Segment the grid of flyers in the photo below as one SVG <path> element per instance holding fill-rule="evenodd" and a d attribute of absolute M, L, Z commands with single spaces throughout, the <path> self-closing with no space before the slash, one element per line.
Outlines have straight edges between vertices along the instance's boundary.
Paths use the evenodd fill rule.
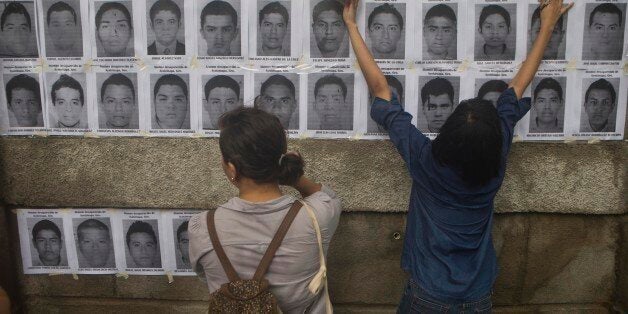
<path fill-rule="evenodd" d="M 73 274 L 105 274 L 122 273 L 142 275 L 159 275 L 192 276 L 196 275 L 190 265 L 188 250 L 188 222 L 192 216 L 201 212 L 200 210 L 116 209 L 18 209 L 17 216 L 24 274 L 66 273 Z"/>
<path fill-rule="evenodd" d="M 65 0 L 1 1 L 0 59 L 2 64 L 0 91 L 0 134 L 14 135 L 149 136 L 219 137 L 219 116 L 239 106 L 256 107 L 276 115 L 292 138 L 387 139 L 386 130 L 369 118 L 371 97 L 355 59 L 342 18 L 342 0 L 97 0 L 93 1 Z M 393 91 L 420 130 L 433 139 L 460 100 L 479 97 L 495 104 L 520 66 L 540 29 L 538 0 L 364 0 L 358 15 L 358 24 L 368 46 L 382 68 Z M 623 139 L 628 97 L 628 35 L 625 27 L 628 0 L 582 0 L 555 26 L 540 69 L 524 96 L 531 97 L 531 110 L 516 127 L 519 140 Z"/>

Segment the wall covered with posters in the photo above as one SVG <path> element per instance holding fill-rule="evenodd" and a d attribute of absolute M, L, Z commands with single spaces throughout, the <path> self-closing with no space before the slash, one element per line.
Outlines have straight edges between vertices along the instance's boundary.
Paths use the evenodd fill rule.
<path fill-rule="evenodd" d="M 381 139 L 387 136 L 369 117 L 369 95 L 363 78 L 357 66 L 341 16 L 342 4 L 334 0 L 239 0 L 211 1 L 171 0 L 117 1 L 39 0 L 35 1 L 0 1 L 0 55 L 2 62 L 0 109 L 0 133 L 12 135 L 144 136 L 217 137 L 217 118 L 224 112 L 238 106 L 257 106 L 278 116 L 291 137 Z M 435 138 L 444 121 L 460 100 L 478 96 L 494 102 L 523 60 L 540 27 L 537 0 L 410 1 L 406 0 L 366 0 L 358 18 L 366 42 L 387 76 L 392 89 L 413 116 L 417 128 Z M 626 0 L 604 1 L 578 1 L 568 15 L 556 25 L 539 72 L 525 96 L 532 97 L 532 111 L 516 126 L 520 140 L 623 139 L 628 87 L 624 68 L 627 61 Z"/>

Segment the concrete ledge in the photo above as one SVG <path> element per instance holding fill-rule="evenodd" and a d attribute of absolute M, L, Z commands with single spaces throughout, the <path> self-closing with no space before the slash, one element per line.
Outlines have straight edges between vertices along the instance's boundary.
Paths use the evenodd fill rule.
<path fill-rule="evenodd" d="M 26 300 L 26 313 L 57 313 L 72 314 L 95 313 L 128 314 L 179 313 L 207 313 L 206 302 L 139 300 L 135 300 L 80 298 L 57 298 L 31 297 Z M 604 304 L 562 304 L 560 305 L 546 305 L 503 307 L 497 306 L 493 308 L 493 313 L 548 313 L 603 314 L 611 313 Z M 391 314 L 396 313 L 396 306 L 375 306 L 334 304 L 334 313 L 345 314 L 361 313 L 370 314 Z"/>
<path fill-rule="evenodd" d="M 494 305 L 505 305 L 565 304 L 611 302 L 616 298 L 613 293 L 617 283 L 615 264 L 618 258 L 616 251 L 619 238 L 619 228 L 616 216 L 586 216 L 531 214 L 502 214 L 495 217 L 494 235 L 500 266 L 500 273 L 495 286 Z M 329 250 L 329 273 L 332 302 L 340 304 L 393 306 L 397 304 L 402 294 L 406 276 L 400 268 L 402 240 L 395 240 L 393 234 L 398 231 L 403 235 L 405 214 L 344 213 Z M 108 276 L 83 275 L 76 281 L 69 276 L 20 275 L 22 293 L 29 296 L 56 297 L 103 297 L 107 298 L 193 301 L 204 301 L 207 297 L 207 287 L 196 277 L 175 277 L 174 283 L 168 284 L 165 276 L 132 276 L 127 280 Z"/>
<path fill-rule="evenodd" d="M 0 139 L 0 197 L 8 203 L 23 206 L 102 207 L 193 208 L 213 208 L 229 199 L 235 192 L 225 179 L 220 164 L 220 154 L 216 139 L 112 138 L 91 139 L 75 138 L 35 138 L 5 137 Z M 501 212 L 521 212 L 619 214 L 628 212 L 625 201 L 628 142 L 605 142 L 593 145 L 581 144 L 515 143 L 510 157 L 506 180 L 496 200 L 496 211 Z M 316 179 L 331 185 L 341 197 L 346 211 L 402 212 L 407 210 L 410 180 L 400 158 L 389 141 L 298 140 L 290 142 L 291 148 L 300 150 L 307 161 L 307 173 Z"/>

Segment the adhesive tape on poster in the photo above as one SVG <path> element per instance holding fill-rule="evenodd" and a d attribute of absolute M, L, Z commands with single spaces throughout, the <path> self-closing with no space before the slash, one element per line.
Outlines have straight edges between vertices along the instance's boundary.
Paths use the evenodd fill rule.
<path fill-rule="evenodd" d="M 199 67 L 198 62 L 198 60 L 196 56 L 193 56 L 193 57 L 190 62 L 190 68 L 193 69 L 197 69 Z"/>
<path fill-rule="evenodd" d="M 128 279 L 129 277 L 128 273 L 124 272 L 120 272 L 115 274 L 115 276 L 118 278 L 122 277 L 120 278 Z"/>
<path fill-rule="evenodd" d="M 153 136 L 148 132 L 144 130 L 141 130 L 137 133 L 141 136 L 145 138 L 149 138 Z"/>
<path fill-rule="evenodd" d="M 574 137 L 567 137 L 564 139 L 564 143 L 569 144 L 576 143 L 577 139 Z"/>
<path fill-rule="evenodd" d="M 168 283 L 170 284 L 174 282 L 173 273 L 171 271 L 167 271 L 166 274 L 166 275 L 168 279 Z"/>
<path fill-rule="evenodd" d="M 597 137 L 593 138 L 592 138 L 587 141 L 588 144 L 596 144 L 601 142 L 601 139 Z"/>
<path fill-rule="evenodd" d="M 49 135 L 47 131 L 34 131 L 33 134 L 33 136 L 40 137 L 48 137 L 48 135 Z"/>
<path fill-rule="evenodd" d="M 74 280 L 78 280 L 79 279 L 78 274 L 74 273 L 72 273 L 72 277 Z"/>
<path fill-rule="evenodd" d="M 85 132 L 83 135 L 84 138 L 99 138 L 101 137 L 97 134 L 93 132 Z"/>
<path fill-rule="evenodd" d="M 91 72 L 91 71 L 93 64 L 93 59 L 89 59 L 84 65 L 84 71 L 87 72 Z"/>
<path fill-rule="evenodd" d="M 470 63 L 468 59 L 465 59 L 460 65 L 457 70 L 459 72 L 464 72 L 468 70 Z"/>
<path fill-rule="evenodd" d="M 142 58 L 140 58 L 136 55 L 135 57 L 137 66 L 139 71 L 143 71 L 147 68 L 146 64 Z"/>
<path fill-rule="evenodd" d="M 518 135 L 514 135 L 513 138 L 512 143 L 514 143 L 521 142 L 522 140 L 520 136 Z"/>

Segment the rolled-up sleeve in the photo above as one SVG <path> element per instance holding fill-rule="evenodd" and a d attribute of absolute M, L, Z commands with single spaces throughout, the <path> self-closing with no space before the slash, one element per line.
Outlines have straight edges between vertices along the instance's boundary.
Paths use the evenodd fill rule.
<path fill-rule="evenodd" d="M 425 146 L 429 144 L 430 140 L 411 123 L 413 116 L 405 111 L 394 94 L 393 98 L 389 101 L 376 97 L 371 107 L 371 118 L 388 131 L 390 139 L 397 149 L 404 161 L 409 165 L 419 160 L 420 155 L 423 151 Z"/>
<path fill-rule="evenodd" d="M 514 134 L 514 128 L 517 122 L 526 115 L 530 109 L 531 103 L 531 99 L 528 97 L 518 100 L 514 88 L 509 88 L 500 95 L 497 104 L 497 109 L 499 117 L 502 123 L 503 140 L 502 151 L 504 155 L 508 155 Z"/>

